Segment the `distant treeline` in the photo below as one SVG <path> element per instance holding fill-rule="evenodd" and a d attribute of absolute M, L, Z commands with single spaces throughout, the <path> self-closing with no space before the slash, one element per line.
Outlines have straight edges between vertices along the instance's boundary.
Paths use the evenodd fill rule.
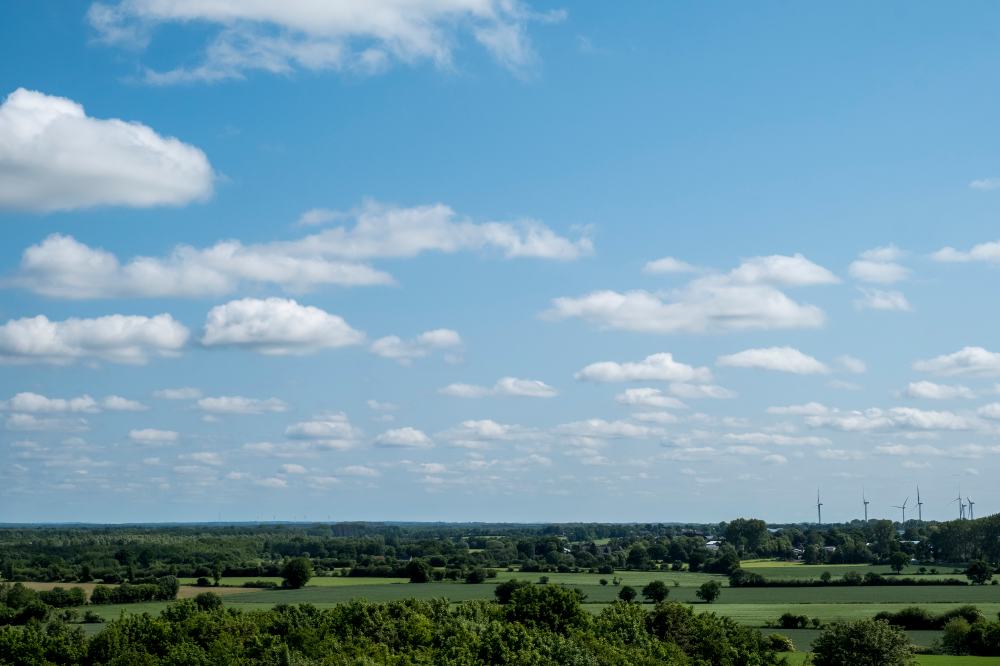
<path fill-rule="evenodd" d="M 694 525 L 659 524 L 443 525 L 355 523 L 317 524 L 26 527 L 0 528 L 0 579 L 25 581 L 135 583 L 168 576 L 198 578 L 214 581 L 233 576 L 256 578 L 279 576 L 284 562 L 293 557 L 308 557 L 317 575 L 401 576 L 409 562 L 420 559 L 446 580 L 474 570 L 516 569 L 527 572 L 589 572 L 610 574 L 618 570 L 682 570 L 729 574 L 748 558 L 798 559 L 810 564 L 887 563 L 895 557 L 931 564 L 962 563 L 981 557 L 994 566 L 1000 563 L 1000 517 L 940 523 L 909 521 L 904 527 L 884 519 L 837 525 L 793 525 L 770 529 L 763 520 L 740 518 L 725 523 Z"/>
<path fill-rule="evenodd" d="M 849 572 L 840 578 L 812 578 L 768 579 L 761 575 L 738 568 L 729 575 L 729 586 L 734 587 L 757 588 L 821 587 L 836 586 L 968 586 L 968 581 L 955 578 L 922 578 L 886 576 L 871 572 L 864 574 Z"/>

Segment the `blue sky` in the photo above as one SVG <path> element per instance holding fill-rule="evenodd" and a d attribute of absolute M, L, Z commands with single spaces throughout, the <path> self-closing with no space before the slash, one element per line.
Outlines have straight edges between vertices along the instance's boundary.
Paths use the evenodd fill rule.
<path fill-rule="evenodd" d="M 959 486 L 985 515 L 1000 499 L 990 479 L 1000 472 L 1000 347 L 995 310 L 1000 196 L 995 75 L 1000 56 L 994 3 L 843 3 L 839 5 L 631 3 L 627 8 L 501 0 L 336 2 L 110 0 L 16 3 L 0 25 L 0 74 L 0 377 L 0 521 L 109 521 L 302 519 L 712 521 L 750 514 L 776 521 L 812 519 L 817 486 L 829 521 L 859 516 L 864 486 L 874 515 L 887 515 L 920 484 L 926 517 L 951 518 Z"/>

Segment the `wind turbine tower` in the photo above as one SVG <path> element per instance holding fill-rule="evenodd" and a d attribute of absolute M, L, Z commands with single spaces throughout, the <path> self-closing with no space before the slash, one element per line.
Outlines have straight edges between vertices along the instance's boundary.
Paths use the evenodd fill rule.
<path fill-rule="evenodd" d="M 917 502 L 916 502 L 918 509 L 918 519 L 922 524 L 922 505 L 923 503 L 920 495 L 919 486 L 917 486 Z"/>
<path fill-rule="evenodd" d="M 902 505 L 893 505 L 893 508 L 900 508 L 902 511 L 902 522 L 901 524 L 905 525 L 906 520 L 905 513 L 907 505 L 909 499 L 908 496 Z"/>
<path fill-rule="evenodd" d="M 952 501 L 958 503 L 960 513 L 959 518 L 960 520 L 965 518 L 965 505 L 959 490 L 959 496 Z"/>
<path fill-rule="evenodd" d="M 968 516 L 970 520 L 974 520 L 974 512 L 973 508 L 975 504 L 971 497 L 967 497 L 968 512 Z"/>
<path fill-rule="evenodd" d="M 820 499 L 820 494 L 818 489 L 817 494 L 817 505 L 816 503 L 817 508 L 818 524 L 822 525 L 822 519 L 821 508 L 823 505 Z"/>
<path fill-rule="evenodd" d="M 863 487 L 863 492 L 862 496 L 864 509 L 864 518 L 866 525 L 868 522 L 868 506 L 870 502 L 867 498 Z"/>

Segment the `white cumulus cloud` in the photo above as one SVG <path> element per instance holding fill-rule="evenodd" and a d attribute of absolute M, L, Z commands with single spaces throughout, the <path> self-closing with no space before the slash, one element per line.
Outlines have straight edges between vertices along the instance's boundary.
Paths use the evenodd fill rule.
<path fill-rule="evenodd" d="M 976 397 L 976 393 L 966 386 L 958 385 L 945 385 L 927 381 L 910 382 L 905 390 L 905 394 L 910 397 L 935 400 L 972 399 Z"/>
<path fill-rule="evenodd" d="M 575 375 L 576 379 L 585 381 L 608 382 L 653 381 L 684 382 L 709 382 L 712 378 L 711 370 L 704 367 L 695 367 L 681 362 L 675 361 L 671 353 L 658 353 L 645 357 L 642 361 L 621 363 L 608 361 L 593 363 L 585 367 Z"/>
<path fill-rule="evenodd" d="M 291 299 L 273 298 L 263 299 L 245 298 L 214 307 L 209 311 L 201 343 L 206 346 L 229 346 L 247 348 L 267 355 L 294 355 L 311 353 L 326 348 L 333 348 L 361 344 L 365 334 L 350 327 L 341 317 L 312 306 L 304 306 Z"/>
<path fill-rule="evenodd" d="M 382 357 L 392 359 L 402 364 L 408 364 L 415 359 L 425 357 L 436 351 L 456 349 L 462 345 L 461 336 L 456 332 L 449 329 L 437 329 L 425 332 L 410 340 L 404 340 L 397 336 L 387 336 L 374 341 L 371 346 L 372 353 Z"/>
<path fill-rule="evenodd" d="M 62 365 L 89 359 L 128 364 L 143 364 L 153 354 L 165 356 L 176 355 L 186 344 L 189 334 L 187 329 L 166 313 L 152 317 L 120 315 L 116 314 L 92 319 L 73 318 L 62 321 L 52 321 L 43 315 L 9 321 L 0 326 L 0 363 L 45 363 Z"/>
<path fill-rule="evenodd" d="M 779 347 L 749 349 L 733 354 L 720 356 L 717 360 L 718 365 L 726 367 L 751 368 L 761 369 L 799 374 L 825 374 L 829 372 L 829 368 L 825 364 L 795 348 L 785 346 Z"/>
<path fill-rule="evenodd" d="M 538 398 L 550 398 L 558 395 L 558 390 L 539 380 L 504 377 L 498 380 L 492 387 L 460 383 L 454 383 L 440 389 L 439 393 L 452 397 L 467 398 L 480 398 L 488 396 L 508 396 Z"/>
<path fill-rule="evenodd" d="M 216 414 L 247 414 L 278 413 L 287 411 L 288 407 L 285 402 L 277 398 L 261 399 L 250 398 L 239 396 L 203 397 L 197 401 L 198 408 L 205 412 Z"/>
<path fill-rule="evenodd" d="M 89 118 L 80 104 L 68 99 L 19 88 L 8 96 L 0 108 L 0 208 L 39 211 L 69 210 L 97 206 L 148 207 L 162 205 L 179 205 L 208 198 L 213 190 L 214 172 L 202 150 L 173 138 L 163 137 L 143 124 L 115 119 Z"/>
<path fill-rule="evenodd" d="M 399 428 L 387 430 L 376 437 L 375 442 L 376 446 L 395 448 L 412 448 L 416 449 L 433 447 L 433 441 L 423 432 L 413 427 L 402 427 Z"/>
<path fill-rule="evenodd" d="M 714 274 L 694 279 L 686 285 L 665 295 L 642 290 L 620 292 L 609 290 L 595 291 L 580 297 L 562 297 L 554 299 L 551 307 L 542 317 L 549 319 L 581 318 L 602 328 L 654 333 L 760 330 L 820 327 L 825 321 L 825 314 L 816 306 L 798 303 L 787 296 L 780 288 L 834 284 L 840 281 L 830 271 L 797 254 L 793 256 L 777 255 L 748 259 L 727 274 Z"/>
<path fill-rule="evenodd" d="M 977 346 L 967 346 L 953 353 L 939 356 L 931 359 L 916 361 L 913 365 L 915 370 L 941 376 L 1000 376 L 1000 353 L 992 352 Z"/>

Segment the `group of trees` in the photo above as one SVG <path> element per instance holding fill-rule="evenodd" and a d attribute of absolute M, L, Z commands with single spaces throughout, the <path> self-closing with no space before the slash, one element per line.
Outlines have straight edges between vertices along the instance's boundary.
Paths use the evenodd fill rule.
<path fill-rule="evenodd" d="M 35 591 L 19 583 L 0 583 L 0 625 L 22 625 L 47 619 L 54 609 L 62 609 L 79 607 L 88 603 L 87 595 L 81 587 L 74 587 L 67 589 L 57 586 L 49 590 Z M 119 586 L 96 586 L 90 596 L 89 603 L 97 605 L 130 603 L 161 600 L 168 601 L 176 599 L 179 589 L 179 584 L 176 578 L 168 576 L 151 583 L 143 583 L 135 584 L 125 583 Z"/>
<path fill-rule="evenodd" d="M 578 592 L 564 587 L 532 584 L 516 587 L 505 603 L 467 602 L 451 609 L 446 601 L 403 601 L 380 604 L 357 601 L 329 609 L 283 605 L 270 610 L 243 612 L 225 608 L 218 602 L 185 600 L 173 603 L 158 617 L 131 614 L 108 624 L 92 638 L 59 622 L 0 629 L 0 664 L 170 665 L 179 666 L 225 663 L 312 666 L 355 663 L 472 665 L 477 664 L 595 664 L 769 666 L 781 663 L 770 642 L 757 631 L 710 613 L 695 613 L 686 605 L 662 601 L 650 611 L 635 603 L 615 602 L 595 617 L 582 609 Z"/>

